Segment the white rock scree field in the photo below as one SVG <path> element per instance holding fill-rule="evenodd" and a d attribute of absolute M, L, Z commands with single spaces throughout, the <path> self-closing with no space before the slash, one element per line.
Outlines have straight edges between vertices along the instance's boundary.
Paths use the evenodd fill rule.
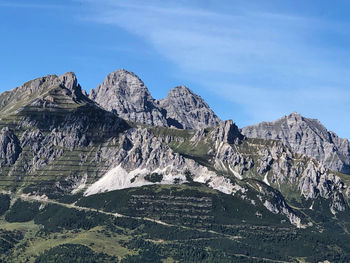
<path fill-rule="evenodd" d="M 185 86 L 179 86 L 169 91 L 166 98 L 159 100 L 154 99 L 141 79 L 133 73 L 123 69 L 108 74 L 103 83 L 87 94 L 80 85 L 74 73 L 69 72 L 60 76 L 50 75 L 29 81 L 14 89 L 0 94 L 0 262 L 350 262 L 350 143 L 325 128 L 319 121 L 293 113 L 274 122 L 265 122 L 240 129 L 230 120 L 221 120 L 201 97 Z"/>

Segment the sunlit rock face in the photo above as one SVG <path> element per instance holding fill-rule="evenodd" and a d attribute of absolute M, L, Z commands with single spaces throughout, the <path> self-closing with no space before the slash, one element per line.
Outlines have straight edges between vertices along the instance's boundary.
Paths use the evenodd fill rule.
<path fill-rule="evenodd" d="M 350 144 L 348 140 L 340 138 L 334 133 L 326 129 L 318 120 L 306 118 L 297 113 L 293 113 L 274 122 L 263 122 L 256 125 L 245 127 L 242 129 L 242 133 L 246 136 L 252 138 L 270 139 L 279 140 L 296 152 L 306 155 L 322 162 L 326 168 L 344 173 L 350 174 Z"/>
<path fill-rule="evenodd" d="M 119 70 L 109 74 L 101 85 L 98 86 L 95 90 L 91 90 L 89 97 L 105 109 L 113 112 L 124 119 L 139 123 L 158 126 L 173 127 L 183 129 L 198 129 L 217 125 L 220 120 L 213 112 L 201 97 L 195 94 L 190 90 L 184 86 L 180 86 L 170 90 L 168 96 L 164 99 L 158 101 L 153 98 L 145 85 L 140 78 L 133 73 L 125 70 Z"/>

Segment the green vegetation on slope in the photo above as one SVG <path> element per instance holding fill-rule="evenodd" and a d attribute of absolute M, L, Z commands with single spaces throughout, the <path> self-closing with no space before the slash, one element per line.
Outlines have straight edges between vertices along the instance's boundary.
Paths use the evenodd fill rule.
<path fill-rule="evenodd" d="M 87 263 L 118 262 L 117 258 L 101 253 L 97 253 L 88 247 L 83 245 L 73 244 L 65 244 L 53 248 L 41 254 L 35 261 L 35 263 L 75 263 L 82 262 Z"/>
<path fill-rule="evenodd" d="M 19 199 L 14 204 L 11 208 L 7 213 L 5 217 L 8 222 L 25 222 L 33 220 L 34 216 L 39 212 L 39 209 L 40 203 L 34 202 L 26 202 Z"/>
<path fill-rule="evenodd" d="M 10 198 L 9 196 L 4 194 L 0 194 L 0 216 L 2 215 L 9 209 L 10 205 Z"/>
<path fill-rule="evenodd" d="M 283 217 L 267 212 L 262 206 L 245 203 L 241 199 L 218 192 L 199 184 L 192 183 L 183 185 L 156 185 L 110 192 L 80 198 L 76 205 L 85 206 L 84 210 L 75 208 L 71 205 L 57 203 L 55 204 L 44 203 L 42 210 L 35 210 L 34 221 L 20 223 L 0 221 L 0 228 L 5 234 L 13 237 L 6 247 L 6 262 L 50 262 L 49 260 L 65 260 L 65 250 L 71 248 L 79 259 L 85 252 L 98 262 L 141 262 L 292 262 L 302 258 L 306 262 L 316 262 L 328 259 L 332 262 L 348 262 L 350 248 L 349 235 L 336 228 L 320 233 L 317 228 L 299 229 L 283 221 Z M 24 209 L 26 203 L 30 210 L 34 203 L 21 201 L 21 205 Z M 124 217 L 114 216 L 115 211 L 124 214 Z"/>

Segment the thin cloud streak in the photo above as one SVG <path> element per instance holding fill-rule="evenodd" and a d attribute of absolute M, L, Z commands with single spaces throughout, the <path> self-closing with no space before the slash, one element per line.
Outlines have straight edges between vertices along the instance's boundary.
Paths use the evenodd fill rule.
<path fill-rule="evenodd" d="M 125 4 L 120 1 L 99 1 L 89 0 L 94 10 L 87 18 L 97 23 L 114 25 L 138 36 L 153 46 L 157 52 L 179 67 L 184 76 L 202 76 L 192 81 L 222 96 L 222 98 L 240 104 L 245 111 L 249 113 L 253 121 L 260 121 L 267 117 L 274 118 L 276 114 L 287 113 L 291 110 L 309 112 L 316 117 L 326 110 L 319 108 L 320 103 L 328 105 L 330 111 L 344 113 L 350 110 L 348 86 L 350 82 L 349 72 L 350 64 L 344 57 L 350 57 L 349 51 L 339 48 L 330 50 L 327 45 L 323 46 L 319 44 L 321 38 L 329 33 L 342 32 L 345 25 L 292 14 L 272 13 L 265 10 L 244 10 L 243 6 L 236 14 L 230 15 L 226 13 L 209 11 L 191 7 L 177 6 L 166 1 L 152 1 L 146 4 L 140 1 L 132 1 Z"/>
<path fill-rule="evenodd" d="M 305 18 L 288 15 L 252 12 L 237 16 L 220 15 L 216 13 L 182 8 L 178 9 L 171 7 L 156 7 L 140 4 L 121 4 L 117 1 L 107 1 L 115 8 L 102 9 L 96 14 L 94 20 L 100 23 L 113 24 L 142 37 L 154 45 L 158 51 L 187 71 L 214 71 L 226 73 L 242 73 L 242 71 L 250 73 L 252 69 L 258 71 L 262 64 L 273 72 L 292 70 L 292 74 L 313 75 L 324 69 L 320 68 L 324 62 L 318 57 L 319 53 L 313 54 L 312 50 L 307 49 L 304 41 L 305 35 L 310 34 L 310 23 L 316 23 Z M 326 65 L 328 73 L 332 67 Z"/>

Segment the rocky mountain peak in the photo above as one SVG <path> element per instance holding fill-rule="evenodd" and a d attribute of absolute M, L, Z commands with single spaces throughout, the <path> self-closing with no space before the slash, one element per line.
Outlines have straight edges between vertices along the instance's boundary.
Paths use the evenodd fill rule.
<path fill-rule="evenodd" d="M 147 88 L 140 78 L 134 73 L 122 69 L 108 74 L 102 84 L 95 89 L 90 91 L 89 98 L 98 103 L 102 108 L 115 113 L 124 119 L 145 124 L 169 127 L 174 127 L 182 129 L 199 129 L 217 125 L 221 121 L 209 107 L 203 99 L 188 88 L 184 86 L 179 86 L 169 91 L 168 96 L 164 99 L 156 101 L 151 95 Z"/>
<path fill-rule="evenodd" d="M 58 77 L 59 84 L 71 92 L 70 96 L 71 95 L 73 99 L 78 100 L 86 100 L 86 94 L 84 90 L 84 93 L 81 87 L 78 83 L 78 81 L 76 76 L 74 72 L 68 72 Z"/>
<path fill-rule="evenodd" d="M 3 114 L 18 110 L 19 108 L 29 104 L 36 100 L 39 100 L 42 96 L 46 96 L 51 90 L 56 88 L 60 88 L 64 89 L 64 93 L 70 97 L 75 100 L 80 100 L 86 98 L 83 94 L 80 86 L 74 73 L 72 72 L 68 72 L 60 76 L 54 75 L 48 75 L 44 77 L 37 78 L 33 80 L 29 81 L 18 87 L 10 91 L 0 94 L 0 110 Z"/>
<path fill-rule="evenodd" d="M 263 122 L 256 125 L 245 127 L 241 130 L 246 137 L 255 138 L 280 140 L 294 151 L 298 153 L 304 154 L 320 161 L 329 169 L 350 174 L 350 143 L 348 140 L 340 138 L 334 133 L 329 131 L 316 119 L 312 119 L 304 117 L 297 113 L 293 113 L 273 122 Z"/>
<path fill-rule="evenodd" d="M 178 128 L 187 129 L 200 129 L 208 127 L 215 126 L 221 121 L 210 108 L 206 102 L 198 95 L 185 86 L 179 86 L 169 91 L 168 96 L 164 99 L 158 102 L 161 108 L 165 110 L 167 119 L 169 124 Z"/>
<path fill-rule="evenodd" d="M 147 124 L 164 126 L 166 125 L 166 121 L 162 114 L 160 109 L 155 105 L 155 101 L 141 79 L 133 73 L 125 70 L 121 69 L 107 75 L 107 76 L 101 85 L 98 85 L 97 89 L 91 91 L 88 97 L 98 103 L 102 108 L 115 113 L 119 116 L 127 120 Z"/>
<path fill-rule="evenodd" d="M 188 96 L 196 96 L 196 94 L 187 87 L 183 85 L 181 85 L 169 90 L 167 97 L 171 97 Z"/>
<path fill-rule="evenodd" d="M 117 88 L 121 90 L 123 89 L 126 91 L 130 90 L 131 93 L 134 89 L 140 90 L 141 88 L 144 92 L 149 93 L 148 89 L 145 86 L 142 80 L 135 74 L 124 69 L 120 69 L 120 70 L 115 71 L 108 74 L 104 80 L 102 85 L 108 88 Z M 120 85 L 123 84 L 125 85 Z"/>
<path fill-rule="evenodd" d="M 78 84 L 77 78 L 74 72 L 68 72 L 64 74 L 60 76 L 59 75 L 59 79 L 61 83 L 61 85 L 62 85 L 68 89 L 72 91 L 75 91 L 76 89 L 80 89 L 79 85 Z"/>
<path fill-rule="evenodd" d="M 207 104 L 202 98 L 187 87 L 183 85 L 174 88 L 169 91 L 167 96 L 164 100 L 160 100 L 160 104 L 166 104 L 171 101 L 172 102 L 176 102 L 181 105 L 177 105 L 179 106 L 183 106 L 190 105 L 195 108 L 203 107 L 210 108 Z"/>
<path fill-rule="evenodd" d="M 287 118 L 285 119 L 297 121 L 301 121 L 303 120 L 303 116 L 300 114 L 296 112 L 292 112 L 292 113 L 284 117 Z"/>
<path fill-rule="evenodd" d="M 128 106 L 130 111 L 132 109 L 139 111 L 144 109 L 146 102 L 152 99 L 148 90 L 145 86 L 143 82 L 133 73 L 127 71 L 123 69 L 121 69 L 108 74 L 102 84 L 98 86 L 96 90 L 91 90 L 89 97 L 94 100 L 103 107 L 108 110 L 117 110 L 118 114 L 122 114 L 128 109 L 121 109 L 121 106 Z M 131 102 L 134 105 L 130 105 Z"/>
<path fill-rule="evenodd" d="M 76 76 L 75 73 L 71 72 L 67 72 L 59 76 L 55 75 L 48 75 L 44 77 L 37 78 L 28 82 L 25 83 L 21 86 L 13 90 L 13 91 L 17 90 L 23 93 L 27 92 L 31 94 L 37 91 L 41 91 L 39 92 L 42 93 L 53 87 L 58 86 L 64 87 L 65 88 L 73 92 L 81 92 L 81 88 L 79 84 Z"/>

